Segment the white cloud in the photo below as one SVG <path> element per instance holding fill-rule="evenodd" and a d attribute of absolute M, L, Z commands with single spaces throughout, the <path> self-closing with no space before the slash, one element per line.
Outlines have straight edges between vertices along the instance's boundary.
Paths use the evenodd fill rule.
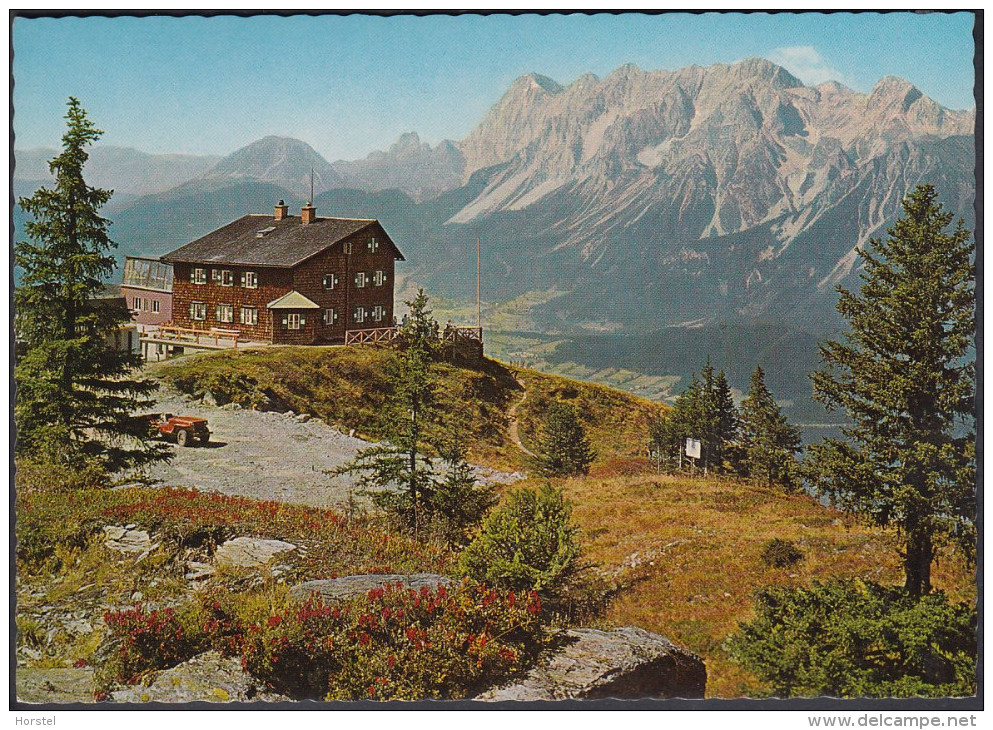
<path fill-rule="evenodd" d="M 834 68 L 829 63 L 817 50 L 814 46 L 806 45 L 775 48 L 766 55 L 767 59 L 785 68 L 807 85 L 816 85 L 831 80 L 837 81 L 851 87 L 853 83 L 841 72 Z"/>

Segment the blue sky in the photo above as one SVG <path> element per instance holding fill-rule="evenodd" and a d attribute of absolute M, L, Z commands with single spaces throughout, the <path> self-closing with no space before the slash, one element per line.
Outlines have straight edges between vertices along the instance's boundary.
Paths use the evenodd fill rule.
<path fill-rule="evenodd" d="M 727 63 L 756 55 L 783 64 L 808 84 L 834 78 L 859 91 L 868 91 L 884 75 L 902 76 L 948 108 L 973 107 L 973 15 L 959 14 L 668 14 L 656 16 L 633 14 L 609 15 L 374 17 L 370 16 L 16 19 L 12 30 L 16 148 L 56 147 L 62 134 L 65 98 L 76 95 L 105 134 L 101 143 L 133 147 L 150 152 L 226 154 L 265 135 L 276 134 L 302 138 L 329 159 L 354 159 L 389 145 L 404 131 L 416 131 L 429 142 L 465 136 L 517 76 L 534 71 L 566 84 L 589 70 L 601 77 L 628 61 L 646 69 Z"/>

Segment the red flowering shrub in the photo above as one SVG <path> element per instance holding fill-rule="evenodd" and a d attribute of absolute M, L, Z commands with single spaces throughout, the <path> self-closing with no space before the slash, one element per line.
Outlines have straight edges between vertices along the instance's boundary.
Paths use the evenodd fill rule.
<path fill-rule="evenodd" d="M 173 666 L 206 649 L 208 645 L 208 637 L 200 630 L 189 630 L 173 608 L 147 611 L 139 604 L 133 608 L 122 611 L 106 613 L 104 618 L 111 637 L 111 654 L 100 673 L 102 681 L 129 684 L 137 683 L 148 671 Z"/>
<path fill-rule="evenodd" d="M 151 670 L 168 668 L 212 647 L 230 654 L 238 652 L 241 632 L 240 623 L 211 596 L 203 595 L 199 600 L 177 609 L 169 608 L 146 611 L 142 604 L 122 611 L 106 613 L 104 617 L 109 633 L 109 657 L 98 672 L 98 680 L 105 688 L 111 684 L 135 684 Z"/>
<path fill-rule="evenodd" d="M 244 668 L 278 690 L 294 697 L 326 698 L 330 700 L 462 698 L 526 666 L 543 643 L 540 599 L 532 592 L 521 595 L 464 583 L 450 591 L 443 587 L 415 591 L 398 584 L 377 588 L 339 608 L 326 605 L 316 598 L 246 628 L 243 639 L 242 660 Z"/>

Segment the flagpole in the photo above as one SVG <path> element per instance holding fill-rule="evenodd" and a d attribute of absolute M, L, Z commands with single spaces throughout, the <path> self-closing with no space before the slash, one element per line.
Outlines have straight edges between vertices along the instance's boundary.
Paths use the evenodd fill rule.
<path fill-rule="evenodd" d="M 481 277 L 480 238 L 477 234 L 477 328 L 481 330 Z"/>

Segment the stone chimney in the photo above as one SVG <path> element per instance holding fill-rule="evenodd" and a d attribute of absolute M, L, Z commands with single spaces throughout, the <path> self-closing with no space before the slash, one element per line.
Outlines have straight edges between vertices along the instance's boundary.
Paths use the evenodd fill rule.
<path fill-rule="evenodd" d="M 309 200 L 306 205 L 301 208 L 301 223 L 305 225 L 312 223 L 316 221 L 316 209 Z"/>
<path fill-rule="evenodd" d="M 288 215 L 288 207 L 283 200 L 279 200 L 278 204 L 275 206 L 274 213 L 274 220 L 278 221 L 286 219 Z"/>

